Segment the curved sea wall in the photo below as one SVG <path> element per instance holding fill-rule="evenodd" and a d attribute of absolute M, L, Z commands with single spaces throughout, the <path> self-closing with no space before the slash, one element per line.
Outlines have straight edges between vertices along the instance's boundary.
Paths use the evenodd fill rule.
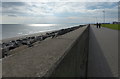
<path fill-rule="evenodd" d="M 65 54 L 54 71 L 53 72 L 51 76 L 54 77 L 87 77 L 87 72 L 86 74 L 87 70 L 88 51 L 89 45 L 88 46 L 89 42 L 89 27 L 85 27 L 87 28 L 80 28 L 80 29 L 85 31 L 82 32 L 77 34 L 80 36 L 76 37 L 76 39 L 72 42 L 70 43 L 72 43 L 71 46 L 69 46 L 68 50 L 66 50 Z"/>
<path fill-rule="evenodd" d="M 87 67 L 87 61 L 89 38 L 89 27 L 87 26 L 85 26 L 78 29 L 63 35 L 57 37 L 52 39 L 47 39 L 41 42 L 36 44 L 32 47 L 24 49 L 22 49 L 7 57 L 2 60 L 2 76 L 5 77 L 9 78 L 10 77 L 86 77 Z"/>

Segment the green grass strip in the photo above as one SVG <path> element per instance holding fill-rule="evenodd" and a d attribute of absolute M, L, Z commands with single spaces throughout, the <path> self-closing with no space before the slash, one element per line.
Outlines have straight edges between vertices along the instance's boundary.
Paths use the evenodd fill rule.
<path fill-rule="evenodd" d="M 120 30 L 120 24 L 103 24 L 100 26 L 110 28 L 111 29 Z"/>

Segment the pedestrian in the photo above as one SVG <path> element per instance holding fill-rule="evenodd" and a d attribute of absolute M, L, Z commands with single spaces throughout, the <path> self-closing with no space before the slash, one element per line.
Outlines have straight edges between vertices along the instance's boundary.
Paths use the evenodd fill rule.
<path fill-rule="evenodd" d="M 99 28 L 101 28 L 101 24 L 99 22 Z"/>
<path fill-rule="evenodd" d="M 99 25 L 97 22 L 96 26 L 98 29 L 98 25 Z"/>
<path fill-rule="evenodd" d="M 87 26 L 90 27 L 90 24 Z"/>

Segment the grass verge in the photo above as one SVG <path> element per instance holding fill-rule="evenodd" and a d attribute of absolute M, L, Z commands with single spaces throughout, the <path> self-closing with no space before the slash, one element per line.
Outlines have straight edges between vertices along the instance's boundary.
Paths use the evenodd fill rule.
<path fill-rule="evenodd" d="M 120 24 L 103 24 L 100 26 L 110 28 L 111 29 L 120 30 Z"/>

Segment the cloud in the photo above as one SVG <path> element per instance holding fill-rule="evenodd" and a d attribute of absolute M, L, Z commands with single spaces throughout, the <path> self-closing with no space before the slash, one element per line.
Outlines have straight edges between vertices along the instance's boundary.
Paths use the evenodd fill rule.
<path fill-rule="evenodd" d="M 78 19 L 80 17 L 68 17 L 68 19 Z"/>
<path fill-rule="evenodd" d="M 34 2 L 3 2 L 2 8 L 3 18 L 3 23 L 35 23 L 63 23 L 78 22 L 82 21 L 80 22 L 86 21 L 84 22 L 89 22 L 87 18 L 89 18 L 94 19 L 90 21 L 96 22 L 94 21 L 96 17 L 100 19 L 101 18 L 103 17 L 103 12 L 101 11 L 105 10 L 106 12 L 106 18 L 111 18 L 111 22 L 114 19 L 116 19 L 118 14 L 117 9 L 117 3 L 109 2 L 77 2 L 38 2 L 40 3 Z"/>
<path fill-rule="evenodd" d="M 18 17 L 15 15 L 9 15 L 7 16 Z"/>
<path fill-rule="evenodd" d="M 2 2 L 2 7 L 5 8 L 14 7 L 19 6 L 22 7 L 20 6 L 25 6 L 27 4 L 24 2 Z"/>
<path fill-rule="evenodd" d="M 118 2 L 120 0 L 3 0 L 3 2 Z"/>

